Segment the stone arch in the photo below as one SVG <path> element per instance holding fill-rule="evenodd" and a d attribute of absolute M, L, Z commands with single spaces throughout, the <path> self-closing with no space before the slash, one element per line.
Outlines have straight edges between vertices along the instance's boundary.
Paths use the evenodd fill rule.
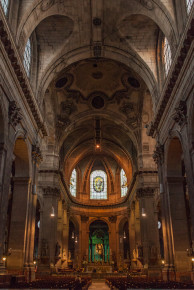
<path fill-rule="evenodd" d="M 65 12 L 64 13 L 59 11 L 57 3 L 53 4 L 52 3 L 50 7 L 43 9 L 42 7 L 43 3 L 43 0 L 42 1 L 36 0 L 38 1 L 34 1 L 33 5 L 30 7 L 28 11 L 22 19 L 18 28 L 16 36 L 16 43 L 20 45 L 20 50 L 23 51 L 25 44 L 30 36 L 34 30 L 41 22 L 42 21 L 48 17 L 56 15 L 67 16 Z M 73 16 L 71 16 L 71 19 L 73 19 Z M 51 7 L 52 5 L 52 9 L 50 9 Z M 69 14 L 68 17 L 70 17 Z"/>
<path fill-rule="evenodd" d="M 103 57 L 112 60 L 118 61 L 123 64 L 132 69 L 139 74 L 146 84 L 149 90 L 153 100 L 158 93 L 158 85 L 153 73 L 146 63 L 132 50 L 128 51 L 119 48 L 106 45 L 103 51 Z M 62 51 L 52 63 L 49 68 L 47 67 L 46 73 L 39 82 L 41 84 L 38 89 L 39 93 L 39 96 L 43 96 L 52 80 L 56 77 L 56 73 L 60 73 L 64 68 L 69 66 L 79 61 L 91 58 L 91 46 L 87 46 L 83 48 L 78 48 L 73 51 L 65 51 L 67 52 Z"/>

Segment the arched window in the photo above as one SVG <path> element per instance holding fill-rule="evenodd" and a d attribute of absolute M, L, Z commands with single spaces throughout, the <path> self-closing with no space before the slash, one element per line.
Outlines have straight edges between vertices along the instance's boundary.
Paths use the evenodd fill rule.
<path fill-rule="evenodd" d="M 31 43 L 29 38 L 28 40 L 25 48 L 24 55 L 24 61 L 23 61 L 26 72 L 28 77 L 30 76 L 30 72 L 31 60 Z"/>
<path fill-rule="evenodd" d="M 194 2 L 194 0 L 186 0 L 187 13 L 189 14 L 191 10 L 192 6 Z"/>
<path fill-rule="evenodd" d="M 92 172 L 90 176 L 90 199 L 107 199 L 107 176 L 105 172 L 101 170 L 96 170 Z"/>
<path fill-rule="evenodd" d="M 6 16 L 8 12 L 9 0 L 0 0 L 0 2 L 3 8 L 5 14 Z"/>
<path fill-rule="evenodd" d="M 125 171 L 122 169 L 121 168 L 120 175 L 121 191 L 121 197 L 122 197 L 126 196 L 128 188 L 127 185 L 128 187 L 127 181 L 127 177 Z"/>
<path fill-rule="evenodd" d="M 164 52 L 164 58 L 165 74 L 167 75 L 169 71 L 171 64 L 172 61 L 171 50 L 169 43 L 166 37 L 165 36 L 164 43 L 164 49 L 163 54 Z"/>
<path fill-rule="evenodd" d="M 77 180 L 77 173 L 75 168 L 72 172 L 70 180 L 70 192 L 72 196 L 76 197 Z"/>

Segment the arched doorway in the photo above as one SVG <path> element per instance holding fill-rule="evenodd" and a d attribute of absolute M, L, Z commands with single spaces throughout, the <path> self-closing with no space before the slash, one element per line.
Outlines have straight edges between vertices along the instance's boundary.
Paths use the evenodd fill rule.
<path fill-rule="evenodd" d="M 96 220 L 90 224 L 89 231 L 89 262 L 103 262 L 108 263 L 110 259 L 109 240 L 109 229 L 107 223 L 101 220 Z"/>

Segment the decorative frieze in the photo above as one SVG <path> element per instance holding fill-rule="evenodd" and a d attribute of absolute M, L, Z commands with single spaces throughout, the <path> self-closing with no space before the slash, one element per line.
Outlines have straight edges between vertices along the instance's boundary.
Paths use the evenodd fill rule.
<path fill-rule="evenodd" d="M 17 107 L 17 106 L 15 101 L 11 101 L 9 104 L 9 123 L 15 127 L 19 124 L 22 119 L 21 109 Z"/>
<path fill-rule="evenodd" d="M 149 198 L 154 196 L 155 188 L 148 187 L 145 187 L 137 189 L 137 193 L 136 194 L 137 198 Z"/>
<path fill-rule="evenodd" d="M 40 147 L 36 145 L 32 145 L 32 159 L 35 163 L 40 164 L 43 159 L 42 154 L 40 150 Z"/>
<path fill-rule="evenodd" d="M 94 57 L 101 57 L 102 51 L 102 46 L 101 42 L 95 42 L 93 45 L 93 51 Z"/>
<path fill-rule="evenodd" d="M 187 122 L 187 106 L 185 101 L 181 100 L 177 108 L 175 108 L 176 113 L 175 114 L 173 118 L 175 121 L 175 122 L 179 124 L 179 126 L 181 126 Z"/>
<path fill-rule="evenodd" d="M 164 145 L 160 144 L 160 143 L 159 141 L 156 145 L 153 156 L 153 158 L 156 164 L 159 165 L 163 163 L 164 161 Z"/>
<path fill-rule="evenodd" d="M 43 188 L 44 197 L 45 196 L 53 196 L 60 197 L 60 190 L 58 188 L 54 187 L 46 186 L 48 187 Z"/>

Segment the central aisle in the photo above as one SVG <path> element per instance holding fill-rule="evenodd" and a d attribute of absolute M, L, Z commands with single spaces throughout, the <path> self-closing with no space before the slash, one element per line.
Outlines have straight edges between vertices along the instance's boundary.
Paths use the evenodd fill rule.
<path fill-rule="evenodd" d="M 110 289 L 105 283 L 105 282 L 101 280 L 101 281 L 94 280 L 96 281 L 92 281 L 92 284 L 89 288 L 89 290 L 90 290 L 94 289 L 92 290 L 99 289 L 101 290 Z"/>

